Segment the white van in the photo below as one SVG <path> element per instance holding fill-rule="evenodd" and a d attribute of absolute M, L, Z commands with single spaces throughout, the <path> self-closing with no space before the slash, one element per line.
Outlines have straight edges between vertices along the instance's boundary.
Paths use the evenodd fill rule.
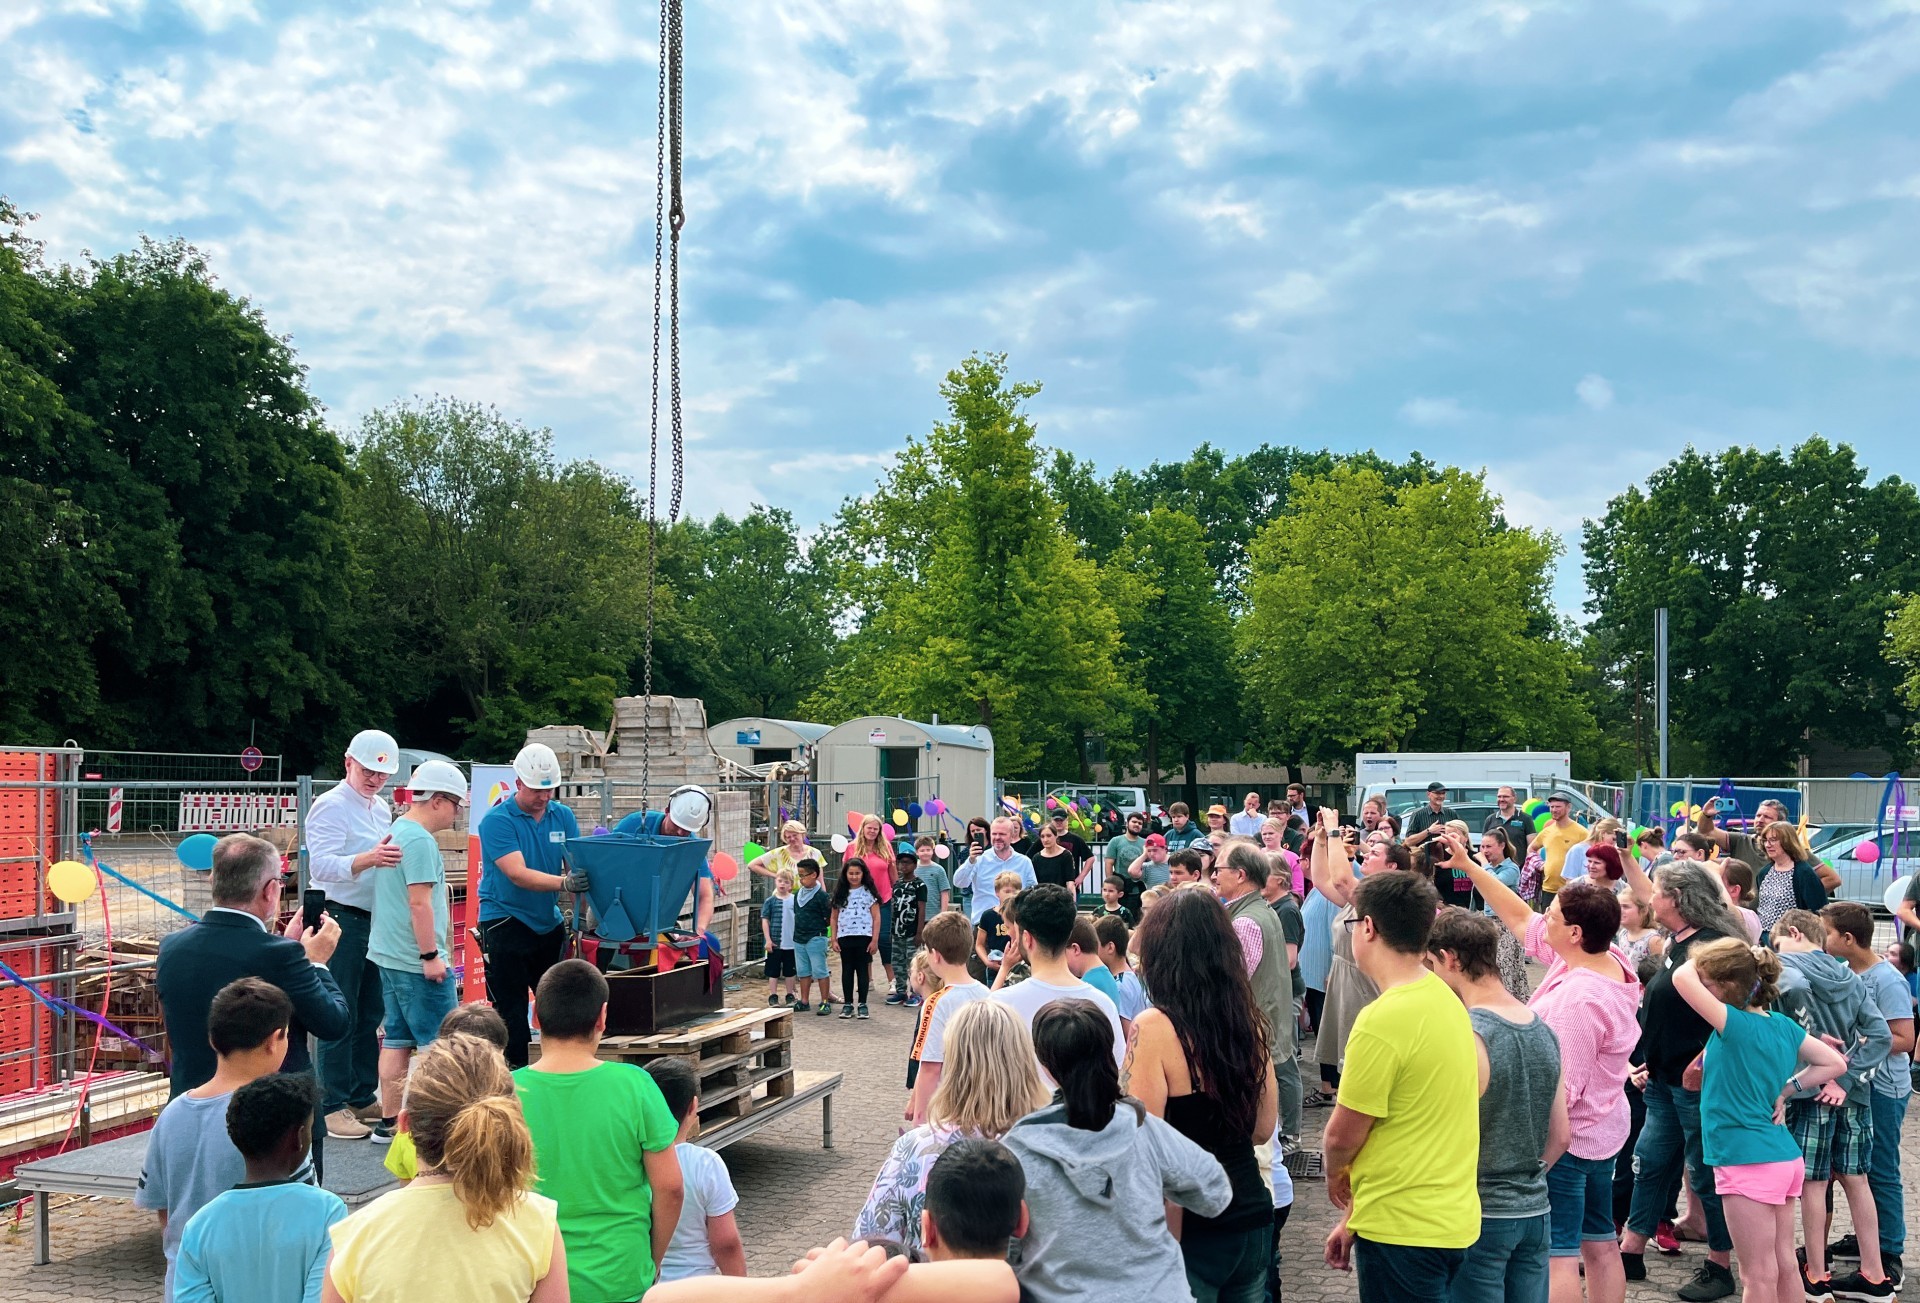
<path fill-rule="evenodd" d="M 1388 795 L 1390 813 L 1400 813 L 1395 804 L 1409 790 L 1418 796 L 1407 808 L 1424 802 L 1427 784 L 1438 780 L 1448 788 L 1450 804 L 1492 804 L 1500 786 L 1513 786 L 1518 800 L 1524 802 L 1530 794 L 1544 797 L 1551 786 L 1570 781 L 1570 752 L 1520 751 L 1510 752 L 1412 753 L 1357 753 L 1355 759 L 1352 811 L 1356 816 L 1368 796 L 1378 793 Z"/>

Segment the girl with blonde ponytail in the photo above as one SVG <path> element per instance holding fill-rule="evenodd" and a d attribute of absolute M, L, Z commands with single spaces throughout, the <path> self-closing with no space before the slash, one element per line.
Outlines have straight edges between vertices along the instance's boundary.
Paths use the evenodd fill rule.
<path fill-rule="evenodd" d="M 1796 1208 L 1805 1170 L 1803 1151 L 1784 1122 L 1786 1101 L 1804 1088 L 1816 1088 L 1840 1076 L 1847 1066 L 1842 1054 L 1809 1034 L 1790 1015 L 1769 1011 L 1778 994 L 1782 965 L 1772 950 L 1724 937 L 1689 949 L 1686 962 L 1673 972 L 1672 987 L 1711 1028 L 1706 1048 L 1700 1110 L 1704 1152 L 1741 1265 L 1746 1299 L 1759 1303 L 1791 1303 L 1802 1286 L 1795 1254 Z"/>
<path fill-rule="evenodd" d="M 415 1179 L 334 1226 L 323 1303 L 566 1303 L 570 1293 L 555 1201 L 531 1192 L 534 1148 L 500 1048 L 476 1036 L 456 1034 L 439 1039 L 414 1058 L 403 1098 L 401 1124 L 414 1138 L 419 1166 Z"/>

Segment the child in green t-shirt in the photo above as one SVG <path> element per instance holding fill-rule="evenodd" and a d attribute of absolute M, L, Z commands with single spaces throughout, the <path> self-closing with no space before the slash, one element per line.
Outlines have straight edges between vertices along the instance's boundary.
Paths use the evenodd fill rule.
<path fill-rule="evenodd" d="M 608 981 L 592 963 L 572 958 L 549 967 L 535 990 L 535 1016 L 541 1032 L 541 1058 L 514 1074 L 516 1089 L 534 1145 L 538 1193 L 556 1201 L 574 1303 L 616 1303 L 641 1297 L 653 1284 L 681 1213 L 684 1180 L 674 1147 L 679 1127 L 653 1078 L 636 1065 L 598 1060 L 595 1055 L 606 1024 Z"/>

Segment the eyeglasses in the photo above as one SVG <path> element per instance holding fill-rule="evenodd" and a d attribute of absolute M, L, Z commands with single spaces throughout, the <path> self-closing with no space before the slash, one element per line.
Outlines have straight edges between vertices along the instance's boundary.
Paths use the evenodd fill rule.
<path fill-rule="evenodd" d="M 1343 924 L 1349 936 L 1352 935 L 1354 927 L 1361 919 L 1357 915 L 1343 920 Z"/>

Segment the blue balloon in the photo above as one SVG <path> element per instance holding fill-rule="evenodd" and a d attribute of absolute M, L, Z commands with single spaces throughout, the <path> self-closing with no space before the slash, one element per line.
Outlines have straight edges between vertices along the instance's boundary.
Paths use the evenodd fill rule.
<path fill-rule="evenodd" d="M 186 868 L 201 872 L 210 871 L 212 867 L 214 850 L 218 840 L 212 833 L 198 833 L 185 838 L 176 849 L 177 858 Z"/>
<path fill-rule="evenodd" d="M 906 808 L 910 819 L 917 821 L 923 817 L 924 813 L 924 808 L 919 802 L 910 802 Z"/>

